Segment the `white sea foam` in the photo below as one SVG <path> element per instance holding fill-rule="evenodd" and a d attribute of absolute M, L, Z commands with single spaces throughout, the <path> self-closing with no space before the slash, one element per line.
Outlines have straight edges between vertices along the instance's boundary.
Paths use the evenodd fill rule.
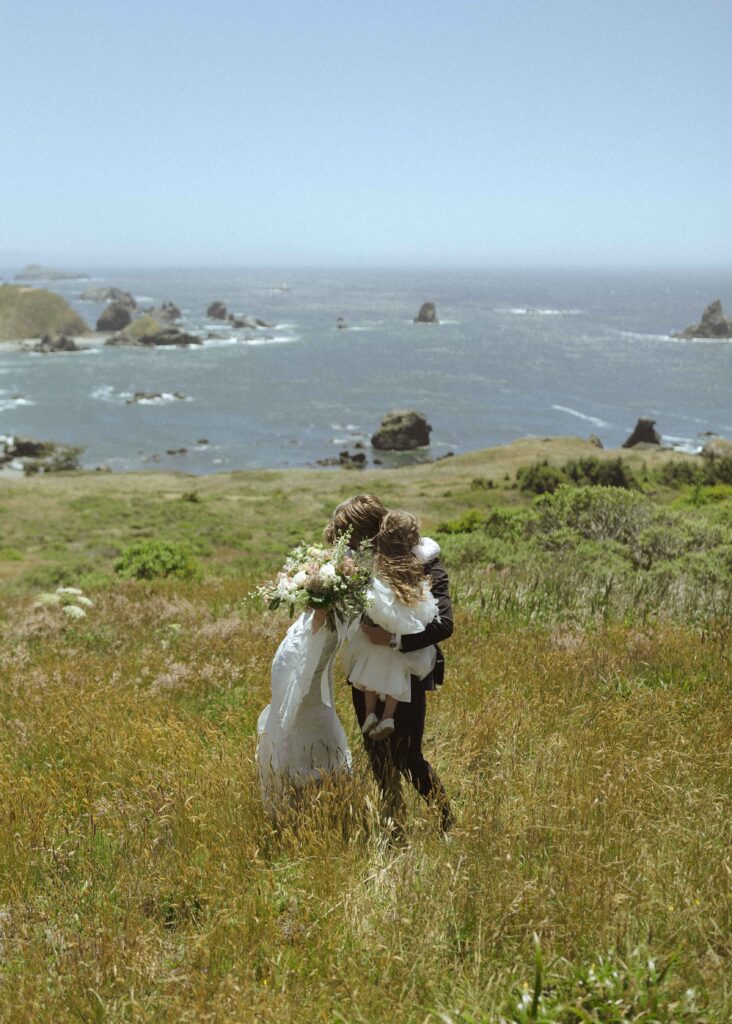
<path fill-rule="evenodd" d="M 24 406 L 32 406 L 36 404 L 34 401 L 20 397 L 14 397 L 16 398 L 4 399 L 0 399 L 0 412 L 9 410 Z"/>
<path fill-rule="evenodd" d="M 597 417 L 589 416 L 571 408 L 555 404 L 551 406 L 555 410 L 563 412 L 576 417 L 584 421 L 589 422 L 598 427 L 605 427 L 610 425 L 607 422 Z"/>
<path fill-rule="evenodd" d="M 547 308 L 525 307 L 511 307 L 509 308 L 496 308 L 494 312 L 520 316 L 558 316 L 579 315 L 582 311 L 578 309 L 559 309 Z"/>
<path fill-rule="evenodd" d="M 162 405 L 179 401 L 193 401 L 190 396 L 180 397 L 172 393 L 164 392 L 150 398 L 141 398 L 135 399 L 133 392 L 125 391 L 115 392 L 114 387 L 110 385 L 100 385 L 91 392 L 91 397 L 97 400 L 119 404 L 135 403 L 141 405 Z"/>
<path fill-rule="evenodd" d="M 669 442 L 674 450 L 690 454 L 697 454 L 702 450 L 703 444 L 697 439 L 687 438 L 664 434 L 661 439 L 665 442 Z"/>

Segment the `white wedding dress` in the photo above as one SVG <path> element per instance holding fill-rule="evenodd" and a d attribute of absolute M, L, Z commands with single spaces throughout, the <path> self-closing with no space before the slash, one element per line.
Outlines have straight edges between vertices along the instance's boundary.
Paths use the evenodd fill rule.
<path fill-rule="evenodd" d="M 311 628 L 313 611 L 306 611 L 290 626 L 273 659 L 271 680 L 272 700 L 259 717 L 256 759 L 263 802 L 273 811 L 292 787 L 299 788 L 326 775 L 351 770 L 351 755 L 345 733 L 334 707 L 334 661 L 338 648 L 348 632 L 343 626 L 336 633 L 323 625 L 315 634 Z"/>
<path fill-rule="evenodd" d="M 392 696 L 399 702 L 411 702 L 411 677 L 424 678 L 434 667 L 437 652 L 433 644 L 416 652 L 404 653 L 387 646 L 374 645 L 360 629 L 350 638 L 345 651 L 344 664 L 349 682 L 358 689 L 375 691 L 382 696 Z M 439 618 L 437 602 L 430 590 L 427 581 L 423 585 L 422 597 L 417 603 L 408 606 L 399 600 L 391 587 L 376 577 L 372 577 L 368 593 L 369 605 L 366 614 L 371 621 L 390 633 L 401 635 L 420 633 L 435 619 Z"/>

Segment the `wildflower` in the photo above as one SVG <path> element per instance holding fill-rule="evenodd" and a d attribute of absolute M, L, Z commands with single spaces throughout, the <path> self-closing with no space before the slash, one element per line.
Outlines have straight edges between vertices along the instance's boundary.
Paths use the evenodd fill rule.
<path fill-rule="evenodd" d="M 63 612 L 69 617 L 75 619 L 80 619 L 86 617 L 86 613 L 84 609 L 74 604 L 68 604 L 63 607 Z"/>
<path fill-rule="evenodd" d="M 58 587 L 55 593 L 62 595 L 66 594 L 76 596 L 82 595 L 84 593 L 81 589 L 73 587 Z"/>
<path fill-rule="evenodd" d="M 54 593 L 42 593 L 34 603 L 34 607 L 40 607 L 44 606 L 57 605 L 61 604 L 61 595 Z"/>

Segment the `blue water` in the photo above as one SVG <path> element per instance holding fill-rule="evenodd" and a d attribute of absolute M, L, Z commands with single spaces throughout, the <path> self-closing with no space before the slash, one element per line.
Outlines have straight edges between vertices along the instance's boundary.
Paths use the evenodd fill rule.
<path fill-rule="evenodd" d="M 133 292 L 146 305 L 172 299 L 185 313 L 181 326 L 202 333 L 216 329 L 221 337 L 199 348 L 148 350 L 100 347 L 83 353 L 40 356 L 0 349 L 0 434 L 20 434 L 85 446 L 84 465 L 126 470 L 167 467 L 196 473 L 259 467 L 308 466 L 368 437 L 388 409 L 412 407 L 423 411 L 432 425 L 432 456 L 501 444 L 523 436 L 598 434 L 607 447 L 621 444 L 640 415 L 653 417 L 668 444 L 698 450 L 706 430 L 732 437 L 732 341 L 682 342 L 669 335 L 698 319 L 707 303 L 718 296 L 732 313 L 732 271 L 543 271 L 356 269 L 203 269 L 97 271 L 91 281 L 50 282 L 93 325 L 103 306 L 77 299 L 89 284 L 110 284 Z M 231 311 L 260 317 L 276 326 L 251 340 L 251 332 L 234 332 L 206 320 L 205 309 L 214 298 L 224 300 Z M 188 398 L 151 405 L 127 404 L 126 396 L 142 391 L 183 392 Z M 440 325 L 415 325 L 411 321 L 424 300 L 436 302 Z M 336 317 L 345 318 L 350 329 L 337 329 Z M 166 450 L 183 448 L 187 454 L 166 455 Z"/>

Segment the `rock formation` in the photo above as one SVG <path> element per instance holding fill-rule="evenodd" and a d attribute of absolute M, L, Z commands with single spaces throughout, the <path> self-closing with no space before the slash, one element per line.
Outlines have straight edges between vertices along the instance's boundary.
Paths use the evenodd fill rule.
<path fill-rule="evenodd" d="M 18 437 L 1 437 L 0 442 L 0 470 L 10 463 L 12 468 L 22 469 L 26 475 L 42 472 L 55 472 L 80 469 L 79 457 L 84 448 L 51 442 Z"/>
<path fill-rule="evenodd" d="M 689 326 L 683 331 L 673 336 L 686 339 L 699 338 L 732 338 L 732 319 L 728 318 L 725 314 L 720 300 L 715 300 L 705 309 L 700 322 Z"/>
<path fill-rule="evenodd" d="M 62 333 L 57 335 L 44 334 L 41 340 L 33 347 L 33 351 L 42 353 L 65 352 L 75 352 L 80 350 L 73 338 Z"/>
<path fill-rule="evenodd" d="M 163 302 L 160 307 L 153 307 L 146 311 L 147 315 L 151 316 L 159 320 L 171 322 L 181 318 L 181 311 L 173 302 Z"/>
<path fill-rule="evenodd" d="M 46 289 L 7 284 L 0 286 L 0 341 L 29 338 L 39 338 L 46 334 L 64 333 L 70 335 L 79 335 L 88 333 L 88 327 L 84 321 L 62 297 Z"/>
<path fill-rule="evenodd" d="M 30 264 L 23 268 L 19 273 L 15 275 L 15 280 L 23 281 L 34 280 L 72 280 L 88 278 L 89 275 L 76 272 L 63 271 L 50 268 L 37 264 Z"/>
<path fill-rule="evenodd" d="M 604 446 L 601 440 L 597 435 L 593 433 L 589 436 L 588 441 L 593 445 L 603 450 Z"/>
<path fill-rule="evenodd" d="M 378 431 L 372 436 L 371 441 L 372 446 L 377 449 L 403 451 L 428 446 L 431 428 L 423 414 L 413 410 L 396 410 L 385 415 Z"/>
<path fill-rule="evenodd" d="M 704 458 L 711 461 L 719 459 L 732 457 L 732 440 L 720 437 L 716 437 L 707 441 L 704 445 L 701 453 Z"/>
<path fill-rule="evenodd" d="M 432 302 L 426 302 L 422 304 L 417 315 L 414 319 L 414 323 L 439 323 L 436 313 L 436 305 Z"/>
<path fill-rule="evenodd" d="M 98 318 L 96 326 L 97 331 L 117 331 L 125 328 L 132 321 L 132 316 L 129 308 L 124 304 L 117 302 L 111 302 Z"/>
<path fill-rule="evenodd" d="M 202 343 L 199 337 L 183 331 L 173 325 L 161 323 L 150 315 L 146 315 L 128 325 L 125 329 L 109 338 L 104 344 L 111 346 L 143 347 L 200 345 Z"/>
<path fill-rule="evenodd" d="M 624 448 L 647 447 L 658 447 L 661 443 L 661 436 L 655 429 L 655 420 L 641 417 L 638 420 L 634 429 L 622 446 Z"/>
<path fill-rule="evenodd" d="M 85 301 L 106 302 L 113 302 L 125 305 L 132 310 L 137 309 L 137 303 L 132 294 L 115 287 L 93 287 L 84 290 L 78 298 Z"/>
<path fill-rule="evenodd" d="M 211 303 L 208 307 L 206 313 L 207 317 L 213 319 L 226 320 L 228 315 L 226 305 L 221 301 L 218 300 Z"/>
<path fill-rule="evenodd" d="M 234 328 L 243 328 L 253 330 L 261 328 L 272 328 L 273 325 L 259 318 L 229 314 L 228 320 Z"/>

